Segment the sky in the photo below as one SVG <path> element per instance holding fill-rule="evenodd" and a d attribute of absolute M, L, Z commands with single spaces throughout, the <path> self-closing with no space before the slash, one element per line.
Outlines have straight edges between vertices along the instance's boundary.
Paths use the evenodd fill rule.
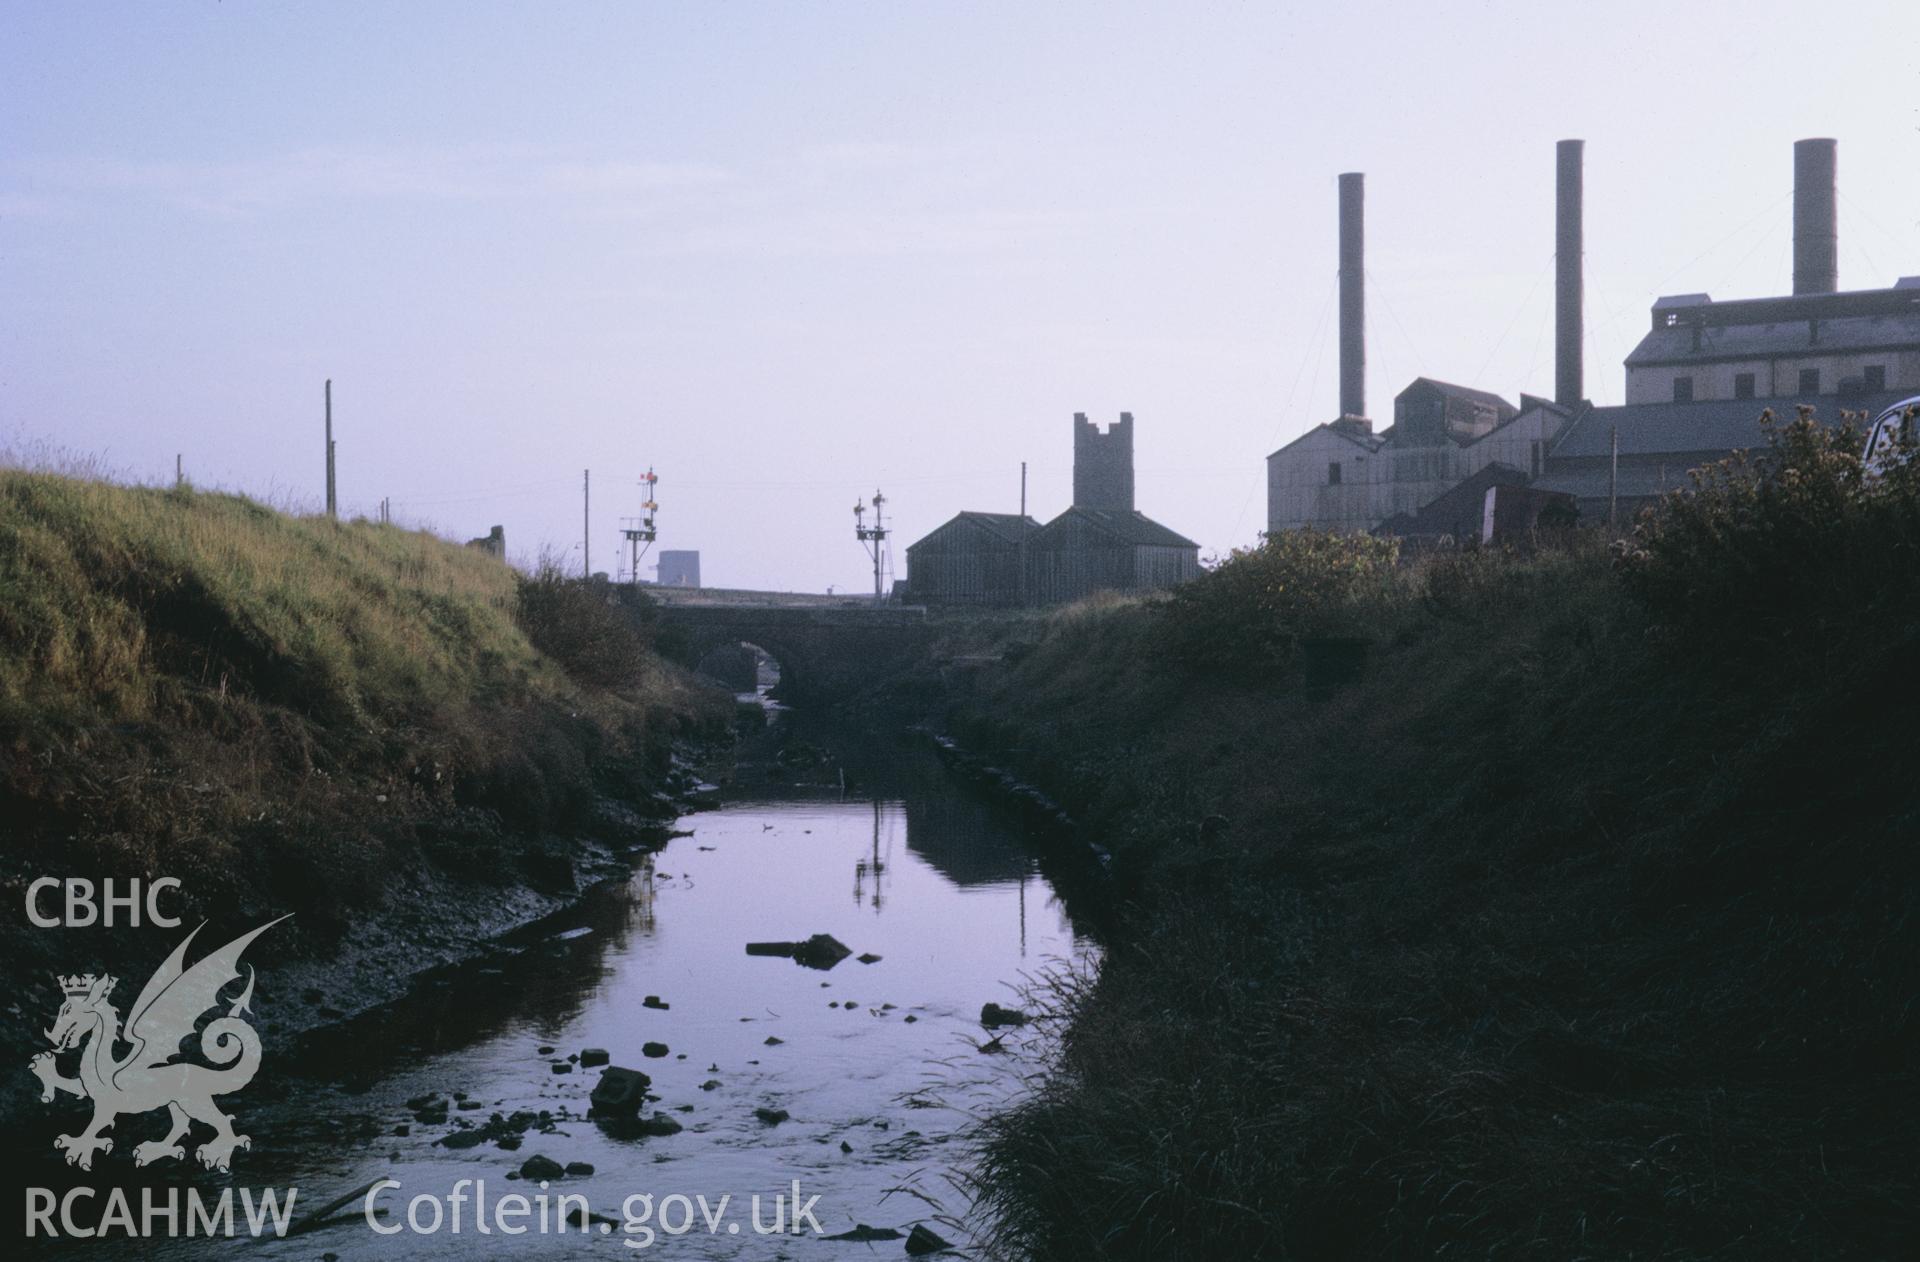
<path fill-rule="evenodd" d="M 1663 292 L 1748 298 L 1790 291 L 1792 141 L 1838 138 L 1841 288 L 1883 287 L 1920 266 L 1920 4 L 1325 4 L 928 3 L 644 4 L 0 3 L 0 446 L 53 445 L 144 480 L 171 480 L 177 454 L 193 481 L 309 509 L 323 497 L 322 382 L 332 379 L 341 507 L 466 538 L 503 524 L 513 555 L 581 564 L 583 470 L 592 470 L 592 567 L 616 568 L 621 520 L 639 513 L 641 473 L 658 471 L 660 548 L 698 549 L 708 585 L 813 591 L 871 586 L 851 507 L 884 489 L 899 575 L 906 545 L 962 509 L 1015 512 L 1026 460 L 1029 510 L 1046 521 L 1070 503 L 1072 415 L 1136 417 L 1137 506 L 1216 553 L 1254 543 L 1265 519 L 1264 457 L 1337 411 L 1336 175 L 1367 173 L 1369 410 L 1385 424 L 1394 393 L 1421 374 L 1501 392 L 1552 394 L 1554 141 L 1586 139 L 1587 394 L 1601 404 L 1622 400 L 1622 364 Z"/>

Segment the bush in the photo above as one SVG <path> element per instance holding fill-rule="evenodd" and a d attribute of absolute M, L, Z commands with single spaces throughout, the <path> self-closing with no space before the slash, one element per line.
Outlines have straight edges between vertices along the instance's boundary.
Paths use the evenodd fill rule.
<path fill-rule="evenodd" d="M 570 678 L 581 684 L 596 687 L 616 687 L 640 681 L 646 669 L 651 646 L 637 619 L 613 601 L 606 585 L 564 576 L 556 566 L 543 561 L 534 574 L 518 579 L 514 620 L 534 646 L 558 663 Z"/>
<path fill-rule="evenodd" d="M 1864 613 L 1889 603 L 1912 601 L 1920 554 L 1920 462 L 1895 460 L 1882 477 L 1867 476 L 1860 457 L 1861 435 L 1848 418 L 1838 427 L 1821 426 L 1804 406 L 1795 420 L 1778 426 L 1770 411 L 1762 416 L 1770 448 L 1751 459 L 1743 453 L 1694 472 L 1692 489 L 1673 493 L 1641 519 L 1631 539 L 1620 544 L 1615 564 L 1627 588 L 1651 614 L 1662 633 L 1723 654 L 1743 646 L 1841 647 Z"/>
<path fill-rule="evenodd" d="M 1397 539 L 1304 530 L 1269 534 L 1257 548 L 1236 550 L 1215 569 L 1176 590 L 1163 607 L 1169 649 L 1184 664 L 1199 670 L 1233 669 L 1284 662 L 1301 639 L 1338 633 L 1352 627 L 1354 609 L 1363 597 L 1383 592 L 1393 573 L 1398 555 Z"/>

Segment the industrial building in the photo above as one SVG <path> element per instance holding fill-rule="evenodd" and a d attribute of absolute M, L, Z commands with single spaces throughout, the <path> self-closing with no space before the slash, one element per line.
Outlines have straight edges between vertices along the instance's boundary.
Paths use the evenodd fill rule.
<path fill-rule="evenodd" d="M 698 550 L 662 550 L 659 554 L 657 565 L 657 581 L 660 586 L 696 588 L 701 587 L 700 570 L 700 554 Z"/>
<path fill-rule="evenodd" d="M 1561 141 L 1556 154 L 1556 388 L 1552 400 L 1522 394 L 1517 406 L 1484 391 L 1419 377 L 1396 397 L 1393 423 L 1377 433 L 1366 415 L 1364 384 L 1364 184 L 1358 173 L 1340 176 L 1341 413 L 1268 456 L 1269 531 L 1310 528 L 1432 536 L 1435 531 L 1456 534 L 1478 518 L 1459 488 L 1510 486 L 1571 496 L 1584 521 L 1624 520 L 1665 491 L 1685 486 L 1690 469 L 1766 442 L 1759 423 L 1763 409 L 1788 418 L 1804 403 L 1832 422 L 1844 411 L 1872 411 L 1920 389 L 1920 277 L 1904 277 L 1888 290 L 1837 291 L 1836 143 L 1814 138 L 1794 145 L 1794 290 L 1792 296 L 1716 302 L 1703 293 L 1660 297 L 1652 307 L 1652 327 L 1626 360 L 1626 404 L 1600 408 L 1583 398 L 1583 141 Z"/>
<path fill-rule="evenodd" d="M 1134 508 L 1133 417 L 1127 412 L 1103 432 L 1081 412 L 1074 415 L 1073 505 L 1045 525 L 1023 515 L 963 512 L 908 547 L 907 598 L 926 603 L 1010 606 L 1069 602 L 1099 591 L 1145 591 L 1169 587 L 1199 576 L 1198 545 Z"/>

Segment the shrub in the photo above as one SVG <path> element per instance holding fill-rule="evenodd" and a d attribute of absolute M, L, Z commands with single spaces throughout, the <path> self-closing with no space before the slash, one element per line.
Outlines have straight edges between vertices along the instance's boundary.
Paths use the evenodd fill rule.
<path fill-rule="evenodd" d="M 650 653 L 650 642 L 637 620 L 613 601 L 606 585 L 564 576 L 558 568 L 544 560 L 533 575 L 518 578 L 514 620 L 536 648 L 554 660 L 576 682 L 593 687 L 615 687 L 635 683 L 643 676 Z"/>
<path fill-rule="evenodd" d="M 1860 456 L 1861 436 L 1848 417 L 1839 427 L 1821 426 L 1804 406 L 1795 420 L 1779 426 L 1769 411 L 1761 417 L 1770 446 L 1752 458 L 1742 453 L 1694 472 L 1692 490 L 1673 493 L 1640 520 L 1631 539 L 1620 544 L 1615 564 L 1627 588 L 1651 614 L 1662 632 L 1719 653 L 1765 645 L 1840 648 L 1862 614 L 1885 603 L 1912 600 L 1920 552 L 1920 463 L 1895 460 L 1882 477 L 1867 477 Z"/>
<path fill-rule="evenodd" d="M 1285 661 L 1301 638 L 1337 633 L 1352 626 L 1354 608 L 1364 597 L 1381 593 L 1391 578 L 1398 555 L 1398 540 L 1362 535 L 1304 530 L 1269 534 L 1257 548 L 1234 550 L 1218 567 L 1176 590 L 1163 607 L 1168 645 L 1175 656 L 1194 669 L 1240 668 Z"/>

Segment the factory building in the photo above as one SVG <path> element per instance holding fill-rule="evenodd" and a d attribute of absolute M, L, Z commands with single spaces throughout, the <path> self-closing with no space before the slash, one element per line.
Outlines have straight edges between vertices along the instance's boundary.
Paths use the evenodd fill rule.
<path fill-rule="evenodd" d="M 1836 142 L 1817 138 L 1794 146 L 1794 292 L 1791 296 L 1715 302 L 1705 293 L 1660 297 L 1652 307 L 1652 327 L 1626 360 L 1626 405 L 1598 408 L 1583 398 L 1582 328 L 1583 142 L 1562 140 L 1557 149 L 1556 390 L 1552 400 L 1522 394 L 1517 407 L 1488 392 L 1420 377 L 1396 397 L 1393 423 L 1377 433 L 1365 415 L 1362 176 L 1340 179 L 1341 414 L 1268 456 L 1269 531 L 1303 528 L 1426 534 L 1437 521 L 1469 521 L 1456 489 L 1468 483 L 1515 485 L 1573 497 L 1584 521 L 1625 520 L 1664 491 L 1685 486 L 1689 469 L 1765 443 L 1759 420 L 1764 408 L 1790 418 L 1799 404 L 1813 405 L 1824 420 L 1837 420 L 1843 411 L 1872 411 L 1920 390 L 1920 278 L 1906 277 L 1887 290 L 1837 291 Z"/>

